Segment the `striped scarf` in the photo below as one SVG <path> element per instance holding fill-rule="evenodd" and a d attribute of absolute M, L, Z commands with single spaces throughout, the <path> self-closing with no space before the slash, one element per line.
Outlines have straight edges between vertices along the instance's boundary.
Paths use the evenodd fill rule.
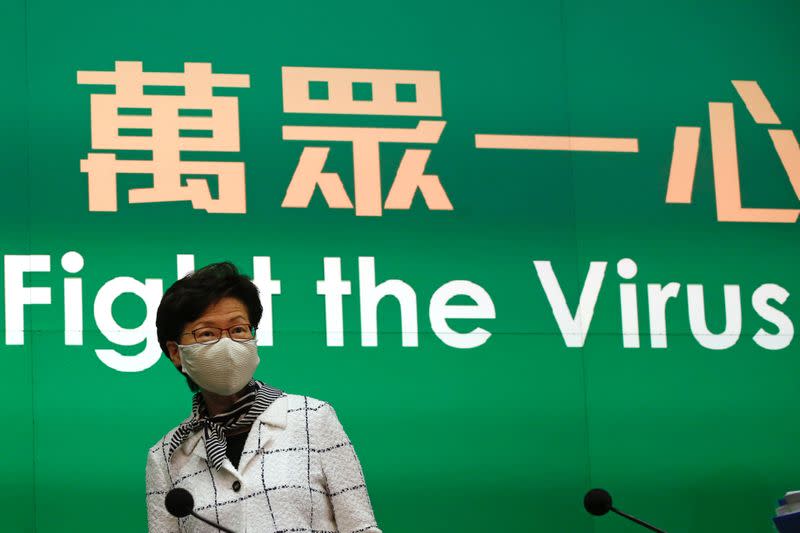
<path fill-rule="evenodd" d="M 260 381 L 251 380 L 246 387 L 243 397 L 236 401 L 226 412 L 213 416 L 209 416 L 202 394 L 198 392 L 194 395 L 192 403 L 192 415 L 190 419 L 182 423 L 176 430 L 171 439 L 168 452 L 170 459 L 174 452 L 191 434 L 202 429 L 204 442 L 206 449 L 208 462 L 218 471 L 224 462 L 227 448 L 226 434 L 234 433 L 238 429 L 248 427 L 278 398 L 284 395 L 282 391 L 269 386 Z"/>

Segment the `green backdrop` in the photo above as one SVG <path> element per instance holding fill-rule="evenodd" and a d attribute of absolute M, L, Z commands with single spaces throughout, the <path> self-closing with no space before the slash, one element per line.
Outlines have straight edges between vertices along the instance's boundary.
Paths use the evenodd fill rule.
<path fill-rule="evenodd" d="M 716 213 L 708 102 L 733 102 L 744 206 L 797 209 L 800 205 L 764 125 L 755 124 L 730 81 L 757 80 L 787 130 L 800 126 L 797 24 L 800 14 L 797 2 L 590 1 L 400 2 L 67 2 L 6 0 L 0 18 L 3 120 L 0 136 L 4 209 L 0 210 L 5 276 L 4 330 L 18 308 L 9 304 L 9 256 L 49 255 L 50 271 L 24 273 L 26 287 L 50 287 L 51 304 L 25 305 L 23 343 L 2 343 L 6 428 L 0 455 L 0 510 L 9 531 L 140 531 L 146 528 L 144 470 L 147 448 L 190 412 L 190 392 L 165 356 L 142 372 L 118 372 L 99 361 L 95 349 L 114 349 L 133 357 L 146 345 L 116 346 L 97 325 L 92 307 L 100 287 L 113 278 L 176 280 L 176 254 L 194 254 L 197 266 L 227 258 L 252 275 L 254 256 L 271 258 L 272 276 L 282 283 L 274 304 L 274 346 L 263 346 L 257 377 L 288 392 L 320 398 L 333 404 L 360 457 L 378 523 L 386 532 L 481 531 L 634 532 L 638 528 L 616 517 L 590 518 L 581 507 L 586 489 L 603 485 L 625 509 L 671 532 L 770 531 L 776 497 L 800 486 L 795 402 L 800 364 L 792 331 L 784 349 L 766 350 L 751 339 L 760 328 L 774 335 L 778 328 L 754 311 L 750 298 L 761 284 L 780 284 L 791 296 L 771 306 L 798 320 L 796 224 L 719 222 Z M 129 204 L 126 191 L 148 185 L 148 176 L 119 176 L 117 212 L 89 212 L 87 178 L 79 164 L 92 150 L 90 95 L 102 90 L 75 82 L 77 71 L 113 71 L 115 61 L 142 61 L 146 71 L 182 72 L 184 62 L 211 62 L 215 72 L 250 75 L 250 88 L 220 91 L 239 97 L 240 152 L 208 155 L 207 159 L 245 162 L 247 214 L 210 214 L 186 202 Z M 410 210 L 387 210 L 379 217 L 361 217 L 347 209 L 330 209 L 318 191 L 306 210 L 280 207 L 304 145 L 333 146 L 325 169 L 340 173 L 349 195 L 353 189 L 353 152 L 348 144 L 283 141 L 282 125 L 414 127 L 413 117 L 284 114 L 281 87 L 281 66 L 422 70 L 440 71 L 443 132 L 425 168 L 440 179 L 454 210 L 431 211 L 418 193 Z M 449 321 L 461 333 L 481 326 L 492 334 L 479 348 L 457 349 L 444 344 L 432 329 L 427 308 L 435 290 L 450 280 L 471 280 L 491 295 L 497 317 Z M 378 308 L 378 347 L 360 345 L 358 257 L 375 257 L 376 280 L 399 279 L 412 286 L 417 296 L 418 347 L 402 346 L 399 305 L 389 297 Z M 585 344 L 567 347 L 532 261 L 549 261 L 573 314 L 592 261 L 608 263 Z M 637 138 L 638 153 L 476 149 L 474 136 L 479 133 Z M 709 330 L 725 330 L 724 284 L 741 287 L 741 338 L 729 349 L 703 348 L 690 329 L 686 285 L 702 284 Z M 692 204 L 667 204 L 665 198 L 676 126 L 702 127 Z M 326 346 L 324 299 L 315 292 L 325 257 L 339 257 L 354 294 L 344 297 L 344 347 Z M 641 348 L 623 348 L 617 261 L 635 260 Z M 667 349 L 650 347 L 647 284 L 681 283 L 680 293 L 667 305 Z M 82 279 L 83 344 L 65 345 L 64 277 Z M 126 293 L 113 303 L 113 315 L 124 329 L 149 321 L 142 298 Z M 407 144 L 381 147 L 384 198 Z M 69 251 L 81 253 L 85 266 L 75 275 L 64 272 L 60 258 Z"/>

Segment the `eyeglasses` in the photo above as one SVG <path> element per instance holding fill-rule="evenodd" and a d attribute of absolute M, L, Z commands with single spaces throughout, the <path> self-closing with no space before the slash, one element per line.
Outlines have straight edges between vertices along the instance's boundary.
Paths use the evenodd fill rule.
<path fill-rule="evenodd" d="M 185 336 L 192 335 L 196 343 L 208 345 L 214 344 L 220 340 L 223 332 L 227 331 L 230 339 L 237 342 L 245 342 L 255 338 L 256 330 L 256 326 L 245 323 L 232 326 L 228 328 L 202 327 L 194 330 L 188 333 L 184 333 L 180 336 Z"/>

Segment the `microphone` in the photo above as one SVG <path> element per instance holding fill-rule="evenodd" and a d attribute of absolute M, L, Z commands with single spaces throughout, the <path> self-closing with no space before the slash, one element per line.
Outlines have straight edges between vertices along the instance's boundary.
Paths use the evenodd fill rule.
<path fill-rule="evenodd" d="M 600 516 L 606 514 L 611 511 L 640 525 L 652 531 L 659 533 L 666 533 L 666 532 L 613 507 L 611 495 L 605 489 L 596 488 L 587 492 L 584 498 L 584 507 L 591 515 Z"/>
<path fill-rule="evenodd" d="M 166 494 L 165 501 L 165 506 L 168 512 L 173 516 L 181 518 L 190 515 L 226 533 L 235 533 L 235 532 L 197 514 L 194 510 L 194 501 L 192 495 L 188 490 L 181 488 L 173 488 Z"/>

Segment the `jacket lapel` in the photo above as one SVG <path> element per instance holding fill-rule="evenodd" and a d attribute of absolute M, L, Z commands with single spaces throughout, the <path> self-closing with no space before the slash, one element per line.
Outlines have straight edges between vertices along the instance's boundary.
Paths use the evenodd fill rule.
<path fill-rule="evenodd" d="M 276 399 L 254 422 L 251 428 L 244 446 L 244 452 L 239 463 L 239 472 L 244 472 L 246 467 L 256 456 L 260 455 L 260 451 L 267 449 L 276 435 L 286 427 L 287 423 L 287 411 L 288 399 L 285 395 Z"/>
<path fill-rule="evenodd" d="M 223 464 L 223 468 L 230 471 L 234 476 L 240 479 L 240 472 L 244 472 L 245 468 L 253 458 L 259 455 L 259 451 L 265 449 L 273 439 L 275 435 L 286 427 L 288 415 L 287 411 L 288 399 L 285 395 L 276 399 L 254 422 L 249 432 L 244 448 L 244 452 L 240 460 L 238 471 L 227 458 Z M 207 456 L 202 437 L 202 431 L 197 431 L 185 440 L 182 446 L 186 454 L 193 454 L 207 462 Z"/>
<path fill-rule="evenodd" d="M 192 434 L 186 439 L 182 445 L 182 447 L 187 455 L 192 454 L 197 456 L 205 460 L 207 460 L 206 452 L 202 437 L 203 432 L 200 430 Z"/>

